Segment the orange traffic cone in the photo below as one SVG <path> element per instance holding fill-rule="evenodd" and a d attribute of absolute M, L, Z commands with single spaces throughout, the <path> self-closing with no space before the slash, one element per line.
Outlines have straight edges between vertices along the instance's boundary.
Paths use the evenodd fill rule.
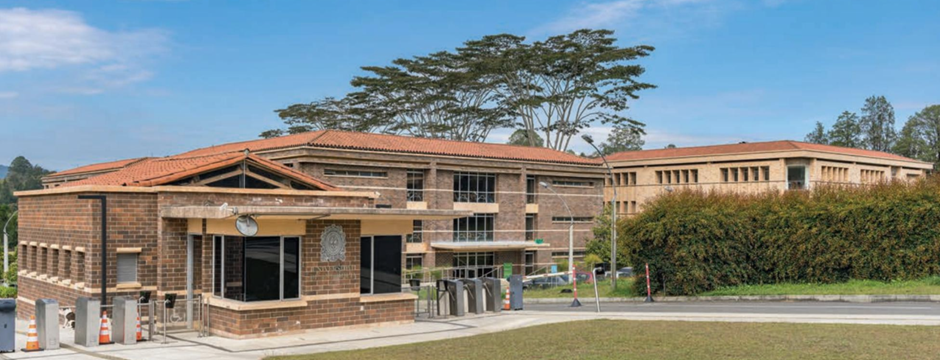
<path fill-rule="evenodd" d="M 26 348 L 22 351 L 27 352 L 43 351 L 39 346 L 38 337 L 35 316 L 30 315 L 30 321 L 28 327 Z"/>
<path fill-rule="evenodd" d="M 140 317 L 138 314 L 136 321 L 136 340 L 138 341 L 142 341 L 142 331 L 141 326 Z"/>
<path fill-rule="evenodd" d="M 503 304 L 503 310 L 510 310 L 510 292 L 508 288 L 506 291 L 506 295 Z"/>
<path fill-rule="evenodd" d="M 102 315 L 100 331 L 99 336 L 99 345 L 103 345 L 112 344 L 111 340 L 110 327 L 108 322 L 106 310 Z"/>

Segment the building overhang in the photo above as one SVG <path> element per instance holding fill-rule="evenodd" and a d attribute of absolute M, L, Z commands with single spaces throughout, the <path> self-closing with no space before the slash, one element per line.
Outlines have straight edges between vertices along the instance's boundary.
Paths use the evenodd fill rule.
<path fill-rule="evenodd" d="M 533 241 L 477 241 L 475 242 L 432 242 L 430 247 L 441 250 L 462 251 L 493 251 L 516 250 L 521 250 L 545 247 L 548 247 L 548 244 L 539 244 Z"/>
<path fill-rule="evenodd" d="M 159 209 L 159 216 L 163 218 L 196 219 L 227 219 L 245 215 L 268 219 L 319 219 L 342 220 L 447 220 L 472 216 L 473 212 L 469 211 L 428 209 L 403 209 L 340 207 L 279 206 L 165 206 Z"/>

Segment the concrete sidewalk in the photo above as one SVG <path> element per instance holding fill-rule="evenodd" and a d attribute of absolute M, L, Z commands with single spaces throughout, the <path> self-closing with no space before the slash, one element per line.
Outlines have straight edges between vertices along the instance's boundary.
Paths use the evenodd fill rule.
<path fill-rule="evenodd" d="M 170 359 L 177 360 L 200 359 L 260 359 L 267 356 L 301 354 L 360 349 L 438 340 L 451 340 L 456 338 L 503 331 L 538 325 L 570 321 L 600 319 L 651 321 L 706 321 L 873 324 L 922 325 L 940 325 L 940 316 L 925 315 L 786 314 L 663 312 L 609 312 L 597 313 L 586 311 L 528 311 L 421 321 L 410 324 L 352 328 L 315 330 L 299 334 L 247 340 L 237 340 L 214 337 L 198 338 L 195 333 L 185 333 L 169 336 L 165 345 L 159 336 L 152 342 L 146 342 L 131 346 L 111 345 L 88 348 L 73 345 L 73 332 L 64 328 L 61 332 L 62 349 L 35 353 L 18 352 L 0 355 L 1 359 L 99 359 L 120 360 Z M 17 349 L 25 347 L 25 334 L 17 333 Z M 20 322 L 17 329 L 26 329 L 25 323 Z"/>

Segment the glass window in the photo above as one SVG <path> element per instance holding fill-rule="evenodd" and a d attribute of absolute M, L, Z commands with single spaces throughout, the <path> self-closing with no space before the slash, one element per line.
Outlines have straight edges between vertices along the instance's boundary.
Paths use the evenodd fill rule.
<path fill-rule="evenodd" d="M 406 237 L 406 243 L 421 243 L 423 239 L 423 220 L 413 220 L 413 230 L 412 234 L 408 234 Z"/>
<path fill-rule="evenodd" d="M 126 283 L 137 283 L 138 253 L 119 253 L 117 256 L 117 281 L 119 284 Z"/>
<path fill-rule="evenodd" d="M 788 166 L 787 173 L 788 189 L 795 190 L 805 189 L 805 166 Z"/>
<path fill-rule="evenodd" d="M 526 204 L 533 204 L 537 202 L 537 182 L 535 176 L 526 176 Z"/>
<path fill-rule="evenodd" d="M 474 216 L 464 218 L 454 219 L 454 236 L 453 241 L 494 241 L 494 230 L 495 214 L 474 214 Z"/>
<path fill-rule="evenodd" d="M 492 174 L 479 173 L 455 172 L 454 177 L 454 202 L 484 203 L 495 203 L 496 176 Z"/>
<path fill-rule="evenodd" d="M 456 268 L 453 273 L 453 277 L 464 278 L 488 277 L 497 275 L 497 270 L 495 266 L 495 253 L 491 252 L 459 252 L 453 254 L 453 266 Z"/>
<path fill-rule="evenodd" d="M 418 254 L 412 254 L 406 256 L 406 269 L 411 270 L 421 268 L 423 264 L 423 260 L 422 255 Z"/>
<path fill-rule="evenodd" d="M 525 222 L 525 241 L 533 241 L 535 238 L 535 226 L 536 214 L 527 214 Z"/>
<path fill-rule="evenodd" d="M 590 216 L 573 216 L 573 222 L 578 223 L 589 223 L 594 221 L 594 218 Z M 564 216 L 555 216 L 557 217 L 552 217 L 552 221 L 557 223 L 570 222 L 572 221 L 572 217 Z"/>
<path fill-rule="evenodd" d="M 420 170 L 407 170 L 407 201 L 419 202 L 424 201 L 423 197 L 424 183 L 424 171 Z"/>
<path fill-rule="evenodd" d="M 360 266 L 361 270 L 360 283 L 360 294 L 376 294 L 401 292 L 402 280 L 402 245 L 400 236 L 374 236 L 374 237 L 361 237 L 361 247 Z"/>
<path fill-rule="evenodd" d="M 300 298 L 300 237 L 256 237 L 214 236 L 213 241 L 213 263 L 212 270 L 214 295 L 238 301 L 259 301 Z"/>

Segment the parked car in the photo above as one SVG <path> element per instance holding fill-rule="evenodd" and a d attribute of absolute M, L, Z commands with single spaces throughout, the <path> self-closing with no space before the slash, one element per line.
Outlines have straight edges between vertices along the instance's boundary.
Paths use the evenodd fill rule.
<path fill-rule="evenodd" d="M 594 275 L 591 273 L 587 272 L 577 271 L 576 274 L 576 279 L 578 283 L 590 283 L 594 281 Z"/>
<path fill-rule="evenodd" d="M 536 278 L 529 280 L 523 281 L 523 289 L 541 289 L 564 285 L 568 284 L 568 275 L 557 275 L 559 276 L 542 277 Z"/>
<path fill-rule="evenodd" d="M 631 267 L 623 267 L 618 270 L 617 273 L 618 278 L 621 277 L 630 277 L 634 276 L 633 268 Z"/>

